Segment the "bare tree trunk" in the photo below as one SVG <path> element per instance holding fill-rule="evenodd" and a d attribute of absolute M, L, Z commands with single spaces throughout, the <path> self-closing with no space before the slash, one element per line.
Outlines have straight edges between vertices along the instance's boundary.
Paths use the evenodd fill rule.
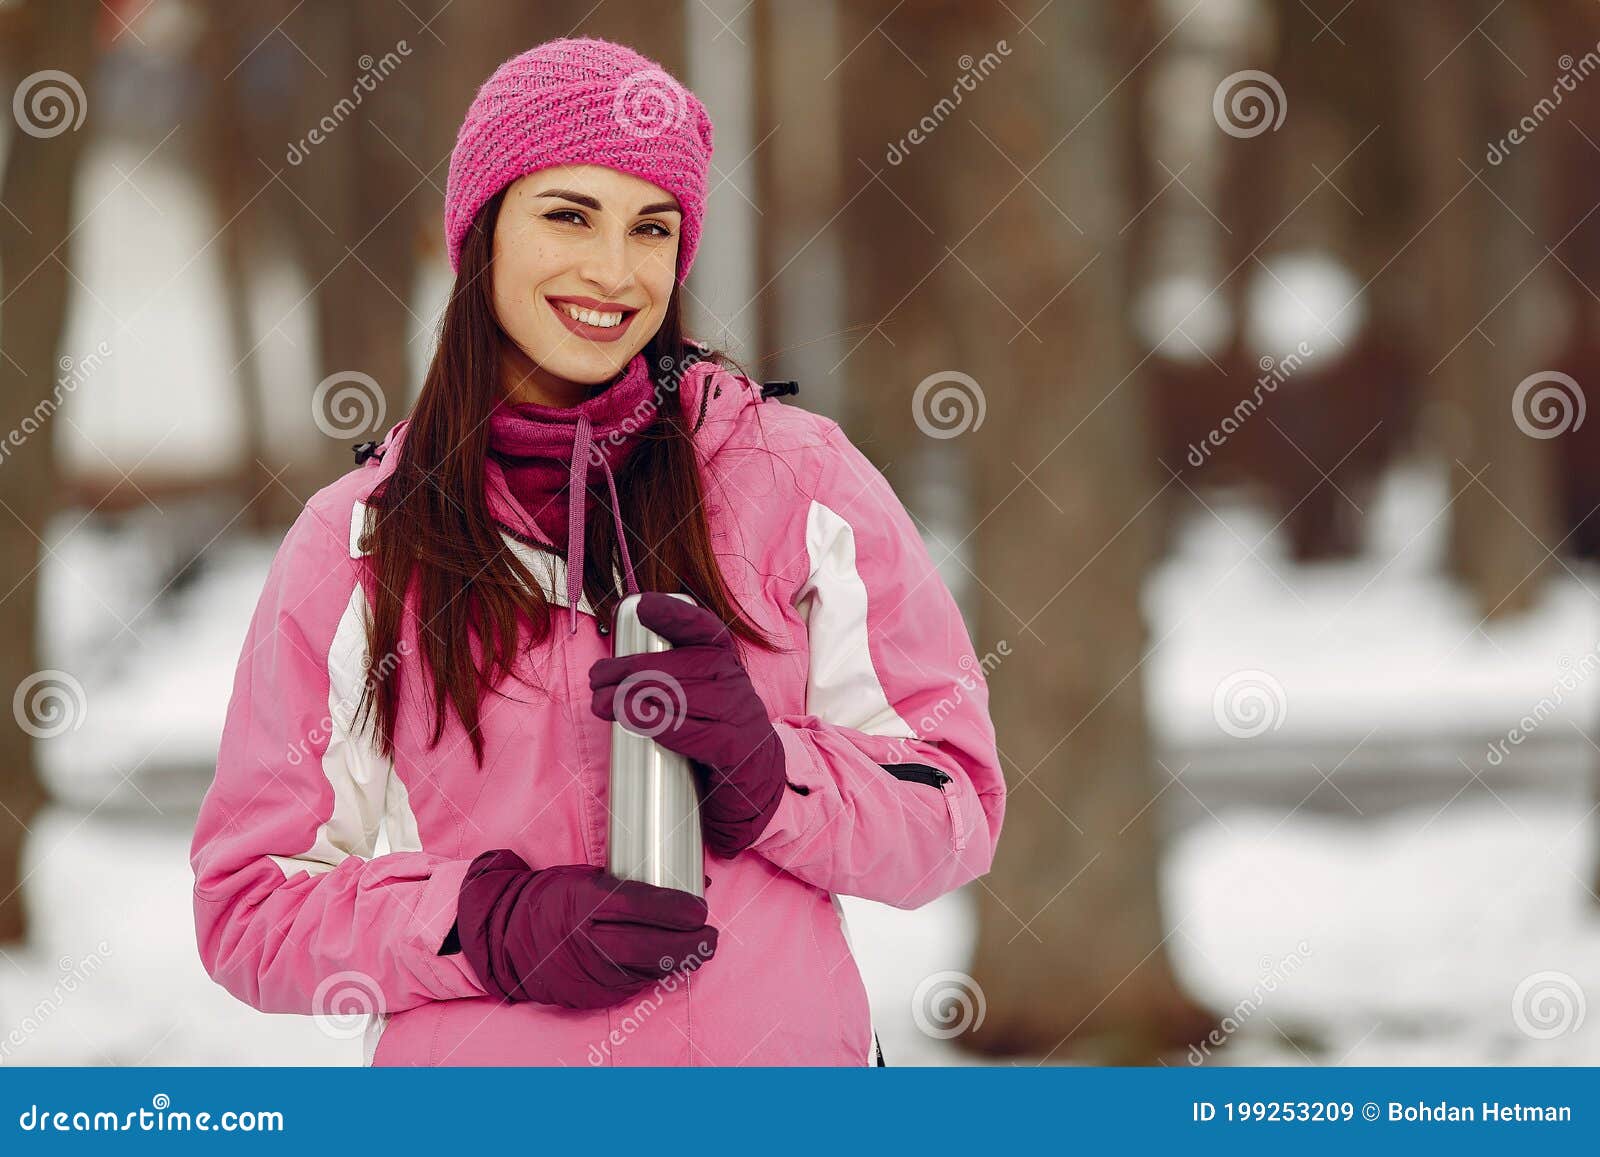
<path fill-rule="evenodd" d="M 230 381 L 241 416 L 243 440 L 234 471 L 238 508 L 246 513 L 241 521 L 259 531 L 269 525 L 271 508 L 280 505 L 273 491 L 266 434 L 268 423 L 250 309 L 252 240 L 261 234 L 265 213 L 255 194 L 266 175 L 255 159 L 249 128 L 255 121 L 241 99 L 241 85 L 229 73 L 256 40 L 240 45 L 239 22 L 213 10 L 206 13 L 204 32 L 197 47 L 199 72 L 208 92 L 200 110 L 202 125 L 201 168 L 216 202 L 218 221 L 228 223 L 217 236 L 229 349 L 237 366 Z M 246 26 L 254 33 L 256 24 Z"/>
<path fill-rule="evenodd" d="M 302 134 L 322 126 L 328 137 L 282 174 L 300 205 L 288 218 L 312 287 L 317 323 L 319 383 L 308 383 L 307 432 L 315 435 L 310 463 L 328 480 L 353 468 L 351 445 L 386 432 L 407 397 L 411 371 L 406 339 L 414 318 L 410 305 L 425 226 L 425 205 L 437 203 L 445 184 L 447 164 L 423 153 L 423 101 L 428 89 L 430 63 L 447 51 L 404 5 L 328 5 L 297 7 L 284 28 L 297 44 L 311 47 L 296 105 Z"/>
<path fill-rule="evenodd" d="M 687 26 L 685 0 L 668 0 L 648 5 L 648 19 L 643 19 L 637 6 L 608 4 L 585 7 L 583 20 L 571 34 L 600 37 L 626 44 L 656 61 L 682 80 L 687 74 Z M 566 35 L 566 27 L 550 35 Z M 737 44 L 729 38 L 730 47 Z"/>
<path fill-rule="evenodd" d="M 979 939 L 972 975 L 988 1001 L 986 1020 L 958 1042 L 986 1054 L 1149 1062 L 1202 1036 L 1213 1020 L 1182 991 L 1165 950 L 1167 927 L 1158 898 L 1155 786 L 1140 672 L 1147 642 L 1138 596 L 1160 527 L 1152 512 L 1160 487 L 1144 417 L 1144 385 L 1127 315 L 1130 250 L 1123 230 L 1134 216 L 1136 92 L 1117 83 L 1143 49 L 1127 52 L 1129 13 L 1103 6 L 1056 5 L 1042 11 L 1027 31 L 998 10 L 982 25 L 968 8 L 962 50 L 978 57 L 1003 38 L 1011 52 L 962 104 L 961 114 L 934 135 L 939 242 L 956 250 L 936 313 L 956 345 L 955 367 L 972 374 L 988 415 L 958 439 L 975 457 L 978 520 L 974 540 L 981 569 L 980 651 L 1009 649 L 990 677 L 991 707 L 1012 793 L 994 870 L 979 886 Z M 1147 49 L 1149 24 L 1133 21 Z"/>
<path fill-rule="evenodd" d="M 950 100 L 963 54 L 982 55 L 1014 20 L 994 6 L 946 0 L 927 0 L 903 6 L 891 0 L 868 0 L 840 5 L 842 58 L 833 75 L 841 90 L 842 125 L 837 226 L 844 240 L 846 296 L 842 413 L 851 434 L 916 511 L 919 460 L 938 448 L 944 470 L 960 470 L 961 455 L 948 445 L 931 447 L 913 419 L 913 397 L 919 382 L 956 365 L 956 348 L 942 284 L 952 279 L 964 289 L 984 294 L 946 251 L 983 212 L 965 205 L 960 232 L 948 236 L 935 223 L 948 191 L 949 164 L 977 165 L 993 177 L 1002 172 L 961 106 L 950 115 L 938 102 Z M 920 128 L 926 136 L 920 143 L 909 138 Z"/>
<path fill-rule="evenodd" d="M 73 185 L 94 118 L 92 29 L 99 7 L 93 0 L 31 0 L 9 18 L 12 52 L 29 112 L 5 120 L 10 133 L 0 217 L 0 267 L 6 303 L 0 314 L 0 406 L 0 425 L 25 439 L 7 447 L 0 475 L 0 572 L 8 576 L 0 601 L 0 690 L 16 709 L 0 740 L 0 944 L 24 939 L 28 924 L 20 867 L 21 851 L 30 823 L 46 798 L 33 757 L 34 737 L 48 735 L 83 709 L 70 682 L 40 668 L 37 620 L 42 537 L 56 506 L 58 490 L 50 420 L 62 400 L 56 360 L 66 315 Z M 46 69 L 67 73 L 72 83 L 34 75 Z"/>
<path fill-rule="evenodd" d="M 845 301 L 849 274 L 845 259 L 844 224 L 834 216 L 847 197 L 841 137 L 848 119 L 843 112 L 843 69 L 831 83 L 818 84 L 818 62 L 837 63 L 849 48 L 841 36 L 842 4 L 796 5 L 779 0 L 761 0 L 757 22 L 755 152 L 749 163 L 756 167 L 761 220 L 758 232 L 757 282 L 763 291 L 760 370 L 763 376 L 798 380 L 801 386 L 800 405 L 844 421 L 845 384 L 854 371 L 844 356 L 859 335 L 845 331 L 848 311 L 862 303 Z M 851 192 L 864 174 L 851 162 Z"/>
<path fill-rule="evenodd" d="M 1535 97 L 1486 37 L 1469 33 L 1480 20 L 1515 59 L 1530 59 L 1527 8 L 1510 2 L 1491 15 L 1490 4 L 1443 4 L 1419 11 L 1405 6 L 1417 69 L 1432 72 L 1418 87 L 1423 131 L 1418 151 L 1421 214 L 1438 214 L 1418 241 L 1433 308 L 1422 336 L 1445 451 L 1451 454 L 1450 563 L 1485 618 L 1524 610 L 1538 596 L 1541 575 L 1551 564 L 1544 543 L 1554 543 L 1550 443 L 1527 432 L 1538 427 L 1530 395 L 1518 396 L 1519 383 L 1540 369 L 1535 351 L 1542 275 L 1534 272 L 1545 244 L 1538 201 L 1540 154 L 1530 147 L 1493 166 L 1484 161 L 1484 142 L 1499 139 L 1527 113 Z"/>

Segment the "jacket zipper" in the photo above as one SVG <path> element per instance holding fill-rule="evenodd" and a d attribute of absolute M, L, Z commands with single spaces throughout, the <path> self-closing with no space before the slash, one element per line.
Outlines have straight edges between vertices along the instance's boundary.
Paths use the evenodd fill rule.
<path fill-rule="evenodd" d="M 948 773 L 924 764 L 909 763 L 905 764 L 880 764 L 883 768 L 898 779 L 922 783 L 937 787 L 943 796 L 955 835 L 955 850 L 964 850 L 966 843 L 958 804 L 953 794 L 944 787 L 953 778 Z"/>

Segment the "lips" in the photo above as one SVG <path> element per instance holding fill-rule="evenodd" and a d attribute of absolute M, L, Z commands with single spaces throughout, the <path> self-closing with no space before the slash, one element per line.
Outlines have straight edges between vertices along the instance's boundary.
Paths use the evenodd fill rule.
<path fill-rule="evenodd" d="M 620 312 L 624 313 L 637 312 L 638 307 L 632 307 L 616 302 L 605 302 L 582 296 L 563 295 L 546 298 L 553 302 L 566 302 L 582 308 L 594 310 L 598 312 Z"/>
<path fill-rule="evenodd" d="M 615 303 L 598 302 L 589 298 L 565 296 L 546 298 L 558 319 L 573 333 L 588 340 L 606 342 L 616 340 L 627 331 L 639 309 Z M 616 325 L 608 327 L 595 326 L 572 318 L 563 307 L 565 303 L 600 312 L 619 312 L 624 315 Z"/>

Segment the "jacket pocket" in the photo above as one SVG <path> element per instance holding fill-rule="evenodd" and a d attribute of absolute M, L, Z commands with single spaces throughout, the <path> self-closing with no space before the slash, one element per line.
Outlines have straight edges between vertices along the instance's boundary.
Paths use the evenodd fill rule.
<path fill-rule="evenodd" d="M 952 778 L 948 773 L 925 764 L 911 763 L 901 764 L 881 764 L 880 766 L 900 780 L 918 782 L 938 787 L 942 791 L 944 786 Z"/>
<path fill-rule="evenodd" d="M 955 797 L 944 787 L 953 779 L 949 773 L 925 764 L 913 763 L 879 764 L 898 780 L 922 783 L 938 788 L 943 796 L 951 822 L 955 851 L 965 850 L 966 842 L 958 804 Z"/>

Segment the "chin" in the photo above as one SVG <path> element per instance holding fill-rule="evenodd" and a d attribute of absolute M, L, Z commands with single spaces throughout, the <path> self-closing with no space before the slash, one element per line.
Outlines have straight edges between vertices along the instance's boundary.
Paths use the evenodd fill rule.
<path fill-rule="evenodd" d="M 588 357 L 572 357 L 564 352 L 561 357 L 553 361 L 541 363 L 551 372 L 567 380 L 587 385 L 594 385 L 606 381 L 620 373 L 627 366 L 633 355 L 622 358 L 611 355 Z"/>

